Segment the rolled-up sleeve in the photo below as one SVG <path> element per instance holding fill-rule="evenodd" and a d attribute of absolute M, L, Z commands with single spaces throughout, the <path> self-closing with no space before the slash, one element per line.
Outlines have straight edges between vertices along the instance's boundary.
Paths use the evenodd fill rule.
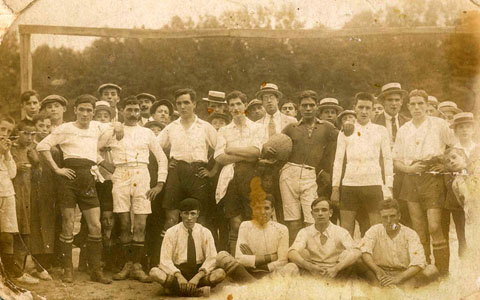
<path fill-rule="evenodd" d="M 46 137 L 39 143 L 38 144 L 36 148 L 38 152 L 46 151 L 50 151 L 51 148 L 62 143 L 65 139 L 66 135 L 63 131 L 63 126 L 59 126 L 50 134 Z"/>
<path fill-rule="evenodd" d="M 157 141 L 162 148 L 165 152 L 171 147 L 171 144 L 169 138 L 170 125 L 168 126 L 163 130 L 162 130 L 158 136 L 157 138 L 156 136 Z"/>
<path fill-rule="evenodd" d="M 279 242 L 277 254 L 278 259 L 275 261 L 271 262 L 267 265 L 270 272 L 272 272 L 278 270 L 282 267 L 288 263 L 288 254 L 289 238 L 288 229 L 284 227 L 279 230 Z"/>
<path fill-rule="evenodd" d="M 375 243 L 376 238 L 375 235 L 376 235 L 375 228 L 370 228 L 365 234 L 365 235 L 361 241 L 360 245 L 360 249 L 362 253 L 368 253 L 372 255 Z"/>
<path fill-rule="evenodd" d="M 168 171 L 168 160 L 162 148 L 156 139 L 155 134 L 154 136 L 153 132 L 149 132 L 149 138 L 148 136 L 149 144 L 149 148 L 150 150 L 154 155 L 156 159 L 158 167 L 157 178 L 157 182 L 165 182 L 167 177 Z"/>
<path fill-rule="evenodd" d="M 346 138 L 342 131 L 338 135 L 337 144 L 334 163 L 333 168 L 332 183 L 332 187 L 339 187 L 342 173 L 343 162 L 345 154 L 346 148 Z"/>
<path fill-rule="evenodd" d="M 205 254 L 205 260 L 199 270 L 199 271 L 204 270 L 205 274 L 209 274 L 211 272 L 216 268 L 216 260 L 217 252 L 215 247 L 215 243 L 213 237 L 211 233 L 208 229 L 204 228 L 202 229 L 203 236 L 204 238 L 202 246 Z"/>
<path fill-rule="evenodd" d="M 207 142 L 210 148 L 215 149 L 216 149 L 217 141 L 217 132 L 213 126 L 209 123 L 206 123 L 205 126 L 206 136 Z"/>
<path fill-rule="evenodd" d="M 249 232 L 248 222 L 242 222 L 239 229 L 238 237 L 236 246 L 235 257 L 240 264 L 246 267 L 250 268 L 254 268 L 256 267 L 255 262 L 256 256 L 254 255 L 249 255 L 243 254 L 240 248 L 240 245 L 245 244 L 249 245 L 247 239 Z"/>
<path fill-rule="evenodd" d="M 7 173 L 10 179 L 11 179 L 15 178 L 17 173 L 17 169 L 15 161 L 10 151 L 9 151 L 4 155 L 7 156 L 3 158 L 3 161 L 7 170 Z M 8 158 L 8 159 L 5 158 L 9 157 Z"/>
<path fill-rule="evenodd" d="M 308 227 L 300 230 L 296 237 L 294 242 L 289 249 L 289 251 L 296 250 L 296 251 L 300 251 L 304 249 L 306 249 L 308 237 L 307 229 Z"/>
<path fill-rule="evenodd" d="M 175 242 L 176 236 L 176 230 L 172 229 L 173 230 L 167 230 L 164 237 L 161 248 L 160 259 L 160 267 L 163 271 L 169 275 L 173 275 L 180 271 L 175 265 L 173 261 L 174 249 Z"/>
<path fill-rule="evenodd" d="M 227 142 L 225 136 L 226 132 L 224 131 L 227 129 L 221 127 L 218 133 L 216 141 L 216 145 L 214 155 L 215 160 L 219 155 L 225 154 L 225 149 Z"/>

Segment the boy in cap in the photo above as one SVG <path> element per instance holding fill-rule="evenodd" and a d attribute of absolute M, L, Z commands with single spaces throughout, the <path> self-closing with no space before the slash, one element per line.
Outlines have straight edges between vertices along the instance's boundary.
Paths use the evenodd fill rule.
<path fill-rule="evenodd" d="M 161 123 L 165 126 L 164 127 L 168 125 L 173 119 L 174 109 L 172 104 L 169 100 L 163 99 L 154 102 L 150 108 L 150 114 L 153 120 Z"/>
<path fill-rule="evenodd" d="M 150 121 L 145 124 L 144 127 L 149 129 L 153 132 L 155 136 L 158 136 L 163 129 L 165 128 L 165 125 L 163 123 L 153 120 L 155 121 Z"/>
<path fill-rule="evenodd" d="M 40 110 L 40 106 L 39 97 L 38 93 L 34 90 L 28 90 L 24 92 L 23 92 L 20 97 L 21 105 L 22 108 L 25 112 L 25 119 L 32 121 L 34 115 L 38 114 Z"/>
<path fill-rule="evenodd" d="M 150 269 L 150 277 L 159 283 L 172 294 L 180 296 L 208 296 L 211 288 L 225 279 L 225 272 L 221 269 L 216 268 L 216 257 L 217 253 L 212 235 L 208 229 L 197 223 L 197 220 L 200 213 L 200 202 L 193 198 L 186 198 L 180 202 L 178 206 L 182 222 L 168 229 L 165 234 L 161 249 L 160 266 Z"/>
<path fill-rule="evenodd" d="M 231 119 L 232 118 L 228 115 L 223 113 L 212 113 L 208 118 L 208 120 L 217 131 L 221 128 L 226 126 L 226 125 L 230 123 Z"/>
<path fill-rule="evenodd" d="M 247 116 L 250 120 L 255 122 L 265 117 L 266 113 L 265 109 L 262 104 L 262 101 L 261 101 L 257 99 L 253 99 L 247 104 L 246 108 L 246 112 Z"/>
<path fill-rule="evenodd" d="M 335 126 L 337 118 L 337 116 L 343 109 L 339 104 L 338 100 L 334 98 L 324 98 L 319 101 L 318 106 L 318 116 L 320 120 L 328 121 Z"/>
<path fill-rule="evenodd" d="M 156 101 L 156 97 L 154 95 L 147 93 L 141 93 L 136 96 L 136 97 L 140 104 L 140 117 L 141 117 L 138 121 L 140 126 L 144 126 L 148 121 L 152 121 L 153 119 L 151 116 L 150 109 L 155 101 Z"/>
<path fill-rule="evenodd" d="M 66 112 L 66 108 L 68 103 L 66 99 L 59 95 L 50 95 L 41 100 L 41 106 L 40 110 L 45 112 L 51 121 L 52 130 L 64 123 L 64 113 Z"/>

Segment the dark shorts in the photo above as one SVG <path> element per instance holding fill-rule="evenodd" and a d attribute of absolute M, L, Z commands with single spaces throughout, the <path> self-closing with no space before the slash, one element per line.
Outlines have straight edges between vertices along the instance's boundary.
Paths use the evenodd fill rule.
<path fill-rule="evenodd" d="M 402 186 L 399 198 L 409 202 L 417 202 L 421 203 L 424 209 L 440 208 L 444 208 L 445 204 L 445 187 L 442 175 L 424 174 L 420 175 L 405 175 L 402 184 Z"/>
<path fill-rule="evenodd" d="M 353 211 L 358 211 L 361 207 L 367 212 L 374 212 L 378 210 L 378 205 L 383 199 L 383 193 L 381 185 L 375 185 L 373 186 L 341 186 L 340 197 L 340 210 Z"/>
<path fill-rule="evenodd" d="M 108 211 L 112 212 L 113 210 L 113 199 L 112 192 L 113 184 L 111 180 L 107 180 L 102 183 L 98 182 L 96 182 L 96 188 L 100 205 L 101 211 Z"/>
<path fill-rule="evenodd" d="M 446 190 L 445 195 L 445 209 L 446 209 L 450 211 L 462 211 L 464 210 L 457 199 L 457 198 L 454 193 L 452 187 L 453 180 L 455 179 L 453 176 L 449 175 L 444 175 L 444 181 Z"/>
<path fill-rule="evenodd" d="M 250 183 L 256 172 L 256 163 L 244 162 L 235 163 L 233 179 L 229 183 L 226 193 L 222 201 L 224 203 L 225 217 L 230 218 L 241 215 L 244 220 L 250 220 L 252 216 L 252 210 L 250 206 Z"/>
<path fill-rule="evenodd" d="M 90 172 L 90 168 L 94 163 L 85 159 L 66 159 L 63 163 L 63 167 L 72 169 L 75 173 L 75 178 L 71 180 L 63 176 L 59 176 L 59 196 L 58 198 L 61 208 L 75 208 L 77 204 L 82 211 L 100 206 L 95 185 L 95 181 L 93 176 Z"/>
<path fill-rule="evenodd" d="M 206 163 L 187 163 L 183 161 L 177 161 L 176 167 L 169 168 L 164 190 L 164 195 L 162 205 L 163 208 L 168 209 L 178 209 L 178 204 L 184 199 L 189 197 L 197 199 L 200 202 L 202 210 L 208 212 L 213 205 L 214 201 L 212 197 L 210 182 L 208 177 L 202 178 L 198 175 L 200 167 L 206 167 Z"/>

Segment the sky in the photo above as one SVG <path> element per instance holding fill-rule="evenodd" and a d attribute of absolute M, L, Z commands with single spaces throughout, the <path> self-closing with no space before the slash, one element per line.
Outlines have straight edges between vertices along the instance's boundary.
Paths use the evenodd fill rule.
<path fill-rule="evenodd" d="M 296 9 L 297 18 L 306 22 L 307 28 L 319 23 L 331 28 L 339 28 L 354 15 L 364 10 L 377 10 L 382 8 L 386 2 L 382 0 L 37 0 L 17 18 L 11 28 L 15 30 L 17 24 L 65 25 L 71 26 L 125 28 L 144 27 L 150 29 L 159 29 L 169 22 L 171 18 L 176 15 L 184 19 L 191 17 L 194 21 L 198 19 L 198 16 L 207 14 L 217 16 L 228 10 L 248 10 L 251 14 L 260 6 L 274 10 L 286 5 L 293 5 Z M 89 45 L 94 38 L 58 36 L 40 35 L 33 35 L 32 40 L 32 48 L 45 43 L 51 46 L 65 46 L 80 50 Z M 2 0 L 4 5 L 0 5 L 0 28 L 5 28 L 5 24 L 10 24 L 14 19 L 6 5 L 14 11 L 21 11 L 31 0 Z M 476 7 L 468 0 L 455 0 L 463 3 L 471 9 Z M 391 5 L 399 0 L 388 0 Z"/>

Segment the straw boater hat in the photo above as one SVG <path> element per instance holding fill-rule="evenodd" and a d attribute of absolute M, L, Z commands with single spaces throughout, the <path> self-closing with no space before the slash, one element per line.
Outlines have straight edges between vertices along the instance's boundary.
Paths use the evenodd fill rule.
<path fill-rule="evenodd" d="M 452 111 L 453 112 L 457 114 L 461 112 L 462 112 L 462 110 L 458 108 L 457 104 L 455 102 L 451 101 L 443 101 L 438 104 L 438 110 L 442 112 Z"/>
<path fill-rule="evenodd" d="M 343 109 L 339 104 L 338 100 L 334 98 L 322 98 L 319 103 L 318 110 L 321 111 L 324 109 L 329 108 L 334 108 L 337 112 L 337 114 L 342 111 L 343 111 Z"/>
<path fill-rule="evenodd" d="M 257 99 L 253 99 L 247 104 L 246 109 L 248 112 L 249 108 L 250 108 L 256 105 L 263 105 L 262 101 L 261 101 Z"/>
<path fill-rule="evenodd" d="M 438 99 L 434 96 L 429 95 L 428 98 L 427 102 L 429 103 L 427 104 L 435 105 L 433 106 L 438 107 L 439 103 Z"/>
<path fill-rule="evenodd" d="M 159 106 L 163 105 L 167 107 L 169 111 L 169 115 L 172 116 L 174 112 L 174 108 L 172 103 L 168 100 L 166 99 L 162 99 L 158 101 L 155 101 L 150 108 L 150 113 L 151 115 L 155 114 L 156 111 Z"/>
<path fill-rule="evenodd" d="M 151 94 L 147 93 L 141 93 L 137 95 L 136 96 L 137 99 L 145 98 L 150 99 L 152 103 L 156 101 L 157 100 L 155 96 Z"/>
<path fill-rule="evenodd" d="M 268 93 L 276 95 L 279 99 L 283 97 L 283 93 L 278 90 L 278 86 L 272 83 L 265 83 L 261 85 L 260 90 L 256 92 L 255 97 L 258 99 L 262 99 L 262 97 L 263 95 Z"/>
<path fill-rule="evenodd" d="M 454 129 L 456 126 L 457 125 L 463 123 L 474 123 L 474 118 L 473 113 L 469 112 L 462 112 L 455 114 L 453 118 L 453 122 L 450 126 L 450 128 Z"/>
<path fill-rule="evenodd" d="M 107 83 L 100 85 L 97 90 L 98 93 L 101 94 L 101 91 L 105 88 L 113 88 L 117 89 L 119 93 L 123 90 L 122 89 L 119 85 L 112 83 Z"/>
<path fill-rule="evenodd" d="M 202 98 L 202 100 L 214 103 L 222 104 L 226 104 L 225 98 L 225 94 L 224 92 L 214 91 L 210 91 L 209 90 L 208 95 L 206 98 Z"/>
<path fill-rule="evenodd" d="M 66 106 L 68 105 L 68 101 L 63 97 L 62 96 L 53 94 L 46 97 L 40 102 L 41 109 L 43 109 L 47 104 L 57 102 L 61 104 L 62 106 Z"/>
<path fill-rule="evenodd" d="M 403 90 L 400 83 L 392 82 L 393 83 L 388 83 L 382 86 L 381 89 L 381 93 L 378 95 L 377 99 L 379 100 L 383 100 L 384 97 L 391 94 L 400 94 L 402 97 L 403 98 L 407 96 L 408 94 L 409 93 L 405 90 Z"/>
<path fill-rule="evenodd" d="M 112 110 L 109 103 L 107 101 L 103 101 L 103 100 L 101 101 L 97 101 L 95 104 L 95 114 L 98 111 L 107 111 L 112 117 Z"/>

